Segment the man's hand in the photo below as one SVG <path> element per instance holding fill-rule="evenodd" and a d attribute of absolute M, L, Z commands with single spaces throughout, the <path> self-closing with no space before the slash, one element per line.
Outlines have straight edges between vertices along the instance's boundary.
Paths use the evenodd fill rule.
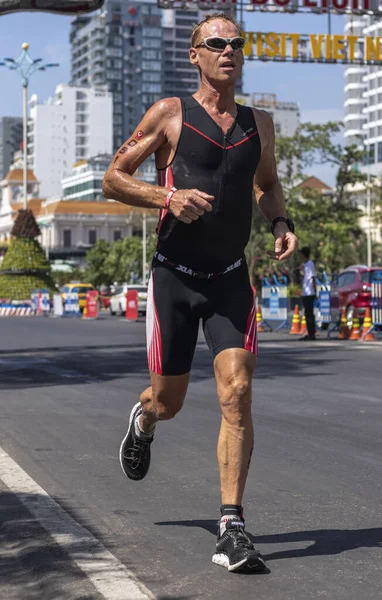
<path fill-rule="evenodd" d="M 196 189 L 192 189 L 190 190 L 177 190 L 173 195 L 171 199 L 169 208 L 176 218 L 181 221 L 188 224 L 196 220 L 206 212 L 212 212 L 212 207 L 210 203 L 214 200 L 215 197 Z"/>
<path fill-rule="evenodd" d="M 270 256 L 274 260 L 280 261 L 289 259 L 294 253 L 298 247 L 298 239 L 289 229 L 284 222 L 277 223 L 274 231 L 275 243 L 274 251 L 267 251 L 266 254 Z"/>

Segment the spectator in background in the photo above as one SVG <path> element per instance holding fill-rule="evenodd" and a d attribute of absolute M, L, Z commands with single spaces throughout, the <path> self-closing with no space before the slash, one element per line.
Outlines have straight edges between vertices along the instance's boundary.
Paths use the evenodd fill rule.
<path fill-rule="evenodd" d="M 316 297 L 316 271 L 315 266 L 312 260 L 310 260 L 310 251 L 309 247 L 303 247 L 300 251 L 304 261 L 304 274 L 302 288 L 303 303 L 307 326 L 308 333 L 304 337 L 300 338 L 301 341 L 316 340 L 316 328 L 314 312 L 314 304 Z"/>

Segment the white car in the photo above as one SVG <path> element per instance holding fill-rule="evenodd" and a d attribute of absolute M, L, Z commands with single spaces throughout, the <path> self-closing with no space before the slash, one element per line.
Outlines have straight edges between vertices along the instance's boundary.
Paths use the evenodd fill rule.
<path fill-rule="evenodd" d="M 147 295 L 147 286 L 141 285 L 128 284 L 124 284 L 117 287 L 114 292 L 110 299 L 110 305 L 109 310 L 111 315 L 118 315 L 123 316 L 126 312 L 126 295 L 129 290 L 136 290 L 138 293 L 138 315 L 146 315 Z"/>

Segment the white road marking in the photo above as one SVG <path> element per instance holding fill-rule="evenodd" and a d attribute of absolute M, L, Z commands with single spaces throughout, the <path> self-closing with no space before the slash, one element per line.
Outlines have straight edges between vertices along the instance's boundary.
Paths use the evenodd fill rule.
<path fill-rule="evenodd" d="M 36 519 L 43 528 L 50 534 L 57 544 L 65 550 L 71 559 L 82 571 L 105 600 L 151 600 L 155 598 L 148 589 L 137 581 L 132 573 L 95 538 L 90 532 L 79 524 L 66 512 L 0 447 L 0 477 L 3 482 L 18 498 Z"/>

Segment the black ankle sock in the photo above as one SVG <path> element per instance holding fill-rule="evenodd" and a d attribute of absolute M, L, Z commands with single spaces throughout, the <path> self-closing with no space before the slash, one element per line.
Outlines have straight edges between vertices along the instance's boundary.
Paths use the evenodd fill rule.
<path fill-rule="evenodd" d="M 234 515 L 242 519 L 243 517 L 243 507 L 239 505 L 235 505 L 225 504 L 220 507 L 221 516 L 230 515 Z"/>
<path fill-rule="evenodd" d="M 219 524 L 219 528 L 220 536 L 222 536 L 226 529 L 227 522 L 233 520 L 240 522 L 244 527 L 243 511 L 243 507 L 239 505 L 222 505 L 220 508 L 221 516 Z"/>

